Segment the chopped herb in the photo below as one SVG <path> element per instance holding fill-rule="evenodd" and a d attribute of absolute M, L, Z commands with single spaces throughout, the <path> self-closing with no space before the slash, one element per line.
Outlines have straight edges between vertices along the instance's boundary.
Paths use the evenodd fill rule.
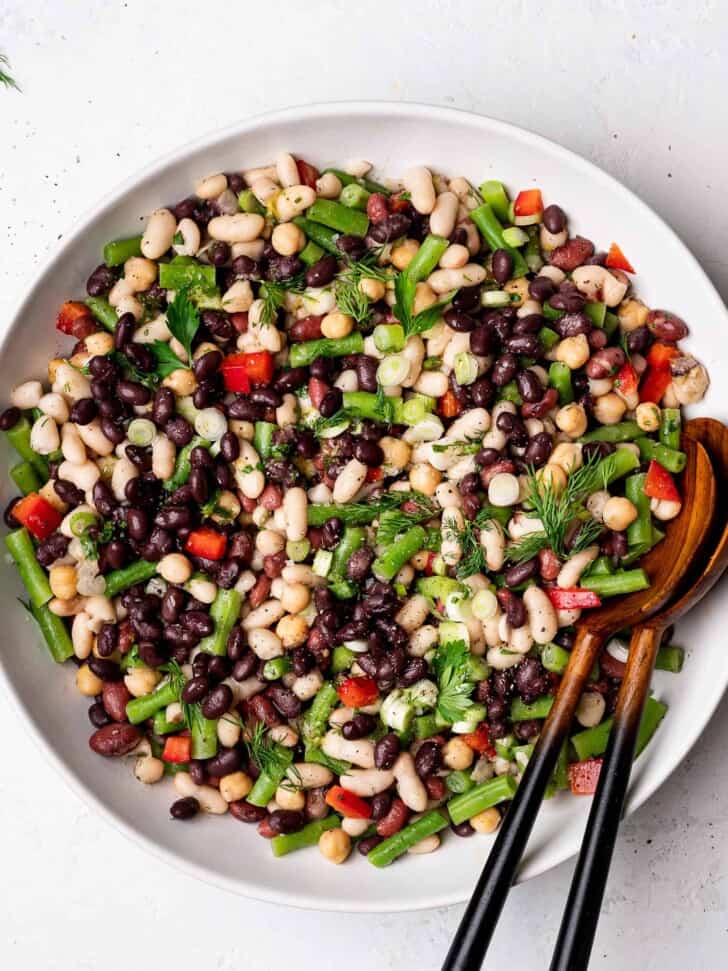
<path fill-rule="evenodd" d="M 261 321 L 265 324 L 275 324 L 278 310 L 284 305 L 286 292 L 302 293 L 304 289 L 304 277 L 302 273 L 281 282 L 265 281 L 259 287 L 258 297 L 263 300 L 263 306 L 260 317 Z"/>
<path fill-rule="evenodd" d="M 402 325 L 407 337 L 420 334 L 432 328 L 438 321 L 442 315 L 442 311 L 453 298 L 457 291 L 452 291 L 441 300 L 416 314 L 413 313 L 414 297 L 416 288 L 404 273 L 400 273 L 395 280 L 395 292 L 396 302 L 393 308 L 393 312 Z"/>
<path fill-rule="evenodd" d="M 438 696 L 436 710 L 446 722 L 451 723 L 461 720 L 463 716 L 473 704 L 472 695 L 475 685 L 471 679 L 470 650 L 464 641 L 460 640 L 438 646 L 432 662 L 432 666 L 438 681 Z"/>
<path fill-rule="evenodd" d="M 14 79 L 5 69 L 10 67 L 10 63 L 6 55 L 0 53 L 0 84 L 8 88 L 11 88 L 20 91 L 20 89 L 17 83 Z"/>
<path fill-rule="evenodd" d="M 424 495 L 415 500 L 409 500 L 412 504 L 416 503 L 417 508 L 411 511 L 404 511 L 395 509 L 384 511 L 380 518 L 376 538 L 377 545 L 388 546 L 394 542 L 399 534 L 404 533 L 409 529 L 430 519 L 436 514 L 436 509 L 433 503 Z"/>
<path fill-rule="evenodd" d="M 368 321 L 372 313 L 371 305 L 367 297 L 361 290 L 359 285 L 363 279 L 372 279 L 381 282 L 386 282 L 389 278 L 389 273 L 376 265 L 379 250 L 368 252 L 360 261 L 351 262 L 337 277 L 334 286 L 334 291 L 337 305 L 342 312 L 351 316 L 360 324 Z"/>
<path fill-rule="evenodd" d="M 168 306 L 166 314 L 168 327 L 175 338 L 180 342 L 187 352 L 188 360 L 192 361 L 192 342 L 200 325 L 200 313 L 189 298 L 189 287 L 183 287 L 177 292 L 174 300 Z"/>

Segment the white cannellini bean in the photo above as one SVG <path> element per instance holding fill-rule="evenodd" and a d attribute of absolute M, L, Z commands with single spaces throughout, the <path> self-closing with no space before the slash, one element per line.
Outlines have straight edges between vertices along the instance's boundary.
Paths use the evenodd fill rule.
<path fill-rule="evenodd" d="M 651 511 L 655 517 L 661 521 L 669 521 L 677 517 L 681 511 L 682 503 L 678 501 L 666 500 L 661 500 L 653 498 L 650 504 Z"/>
<path fill-rule="evenodd" d="M 394 783 L 394 773 L 390 770 L 372 769 L 351 769 L 341 775 L 339 780 L 342 787 L 351 792 L 362 797 L 371 797 L 389 788 Z"/>
<path fill-rule="evenodd" d="M 219 742 L 226 747 L 233 747 L 239 742 L 241 735 L 241 727 L 232 715 L 224 715 L 217 721 L 217 734 Z M 166 718 L 170 721 L 168 713 Z"/>
<path fill-rule="evenodd" d="M 334 173 L 330 172 L 321 175 L 316 181 L 316 196 L 326 199 L 337 199 L 341 192 L 342 188 L 341 182 Z"/>
<path fill-rule="evenodd" d="M 437 628 L 431 625 L 425 625 L 416 630 L 411 634 L 407 649 L 407 653 L 413 657 L 423 657 L 438 642 L 438 632 Z"/>
<path fill-rule="evenodd" d="M 272 599 L 266 601 L 246 616 L 242 622 L 242 626 L 244 630 L 251 632 L 260 628 L 266 628 L 280 620 L 284 613 L 284 609 L 278 600 Z"/>
<path fill-rule="evenodd" d="M 157 434 L 152 441 L 152 472 L 156 478 L 162 480 L 170 478 L 174 471 L 175 466 L 176 448 L 174 444 L 166 435 Z"/>
<path fill-rule="evenodd" d="M 38 406 L 43 394 L 43 388 L 41 382 L 32 380 L 16 386 L 12 391 L 10 397 L 10 403 L 15 407 L 25 410 L 29 410 Z"/>
<path fill-rule="evenodd" d="M 569 558 L 562 567 L 557 577 L 557 586 L 563 589 L 569 589 L 576 586 L 581 576 L 586 569 L 596 558 L 599 554 L 599 546 L 593 545 Z"/>
<path fill-rule="evenodd" d="M 455 441 L 461 441 L 480 438 L 491 427 L 491 417 L 485 408 L 473 408 L 457 419 L 448 429 L 448 436 Z"/>
<path fill-rule="evenodd" d="M 537 517 L 530 517 L 519 511 L 512 516 L 508 523 L 508 534 L 511 539 L 517 540 L 531 533 L 539 532 L 543 532 L 543 522 Z"/>
<path fill-rule="evenodd" d="M 71 628 L 71 638 L 75 656 L 82 660 L 88 658 L 91 653 L 93 642 L 93 632 L 91 628 L 90 618 L 84 611 L 75 615 Z"/>
<path fill-rule="evenodd" d="M 409 633 L 414 632 L 423 625 L 429 613 L 429 607 L 427 599 L 418 593 L 408 598 L 395 617 L 397 624 Z"/>
<path fill-rule="evenodd" d="M 449 481 L 439 483 L 435 490 L 435 498 L 437 502 L 442 509 L 455 507 L 460 508 L 462 505 L 462 498 L 456 487 Z"/>
<path fill-rule="evenodd" d="M 60 444 L 60 435 L 55 421 L 49 415 L 42 415 L 33 423 L 30 434 L 30 445 L 33 450 L 41 455 L 48 455 L 58 449 Z"/>
<path fill-rule="evenodd" d="M 111 487 L 116 499 L 121 502 L 125 500 L 125 490 L 126 486 L 131 479 L 140 475 L 139 469 L 125 456 L 117 461 L 112 471 L 111 482 Z"/>
<path fill-rule="evenodd" d="M 602 301 L 609 307 L 617 306 L 623 299 L 627 293 L 628 283 L 618 279 L 604 267 L 596 265 L 579 266 L 572 272 L 571 277 L 578 290 L 591 300 Z"/>
<path fill-rule="evenodd" d="M 226 290 L 222 297 L 223 309 L 229 313 L 236 313 L 247 312 L 252 304 L 254 298 L 250 282 L 246 280 L 237 280 Z"/>
<path fill-rule="evenodd" d="M 490 503 L 495 506 L 506 507 L 512 506 L 518 501 L 520 490 L 519 481 L 516 476 L 506 472 L 502 472 L 495 475 L 491 480 L 488 487 L 488 498 Z"/>
<path fill-rule="evenodd" d="M 262 660 L 269 660 L 284 655 L 284 650 L 280 639 L 273 631 L 263 628 L 251 629 L 248 638 L 249 646 L 255 655 Z"/>
<path fill-rule="evenodd" d="M 284 496 L 283 507 L 286 523 L 286 535 L 288 540 L 295 542 L 303 540 L 307 534 L 307 514 L 308 500 L 305 490 L 300 487 L 292 487 L 287 490 Z"/>
<path fill-rule="evenodd" d="M 201 199 L 208 200 L 217 198 L 228 187 L 228 181 L 226 176 L 222 173 L 214 173 L 201 178 L 195 185 L 195 195 Z"/>
<path fill-rule="evenodd" d="M 409 371 L 406 378 L 402 380 L 401 385 L 406 388 L 412 387 L 419 377 L 422 371 L 422 367 L 425 357 L 425 345 L 421 337 L 417 335 L 412 335 L 407 340 L 405 346 L 401 352 L 401 356 L 410 364 Z"/>
<path fill-rule="evenodd" d="M 369 820 L 349 817 L 344 817 L 342 820 L 341 827 L 343 831 L 347 833 L 350 837 L 355 838 L 361 837 L 368 828 L 369 824 Z"/>
<path fill-rule="evenodd" d="M 276 181 L 266 176 L 262 176 L 252 184 L 251 189 L 257 200 L 264 206 L 279 192 L 280 188 Z"/>
<path fill-rule="evenodd" d="M 567 609 L 563 608 L 557 610 L 557 619 L 559 628 L 570 626 L 573 626 L 579 619 L 581 615 L 581 608 L 571 608 Z"/>
<path fill-rule="evenodd" d="M 114 445 L 106 436 L 103 432 L 98 418 L 94 418 L 92 421 L 85 425 L 76 424 L 76 429 L 80 437 L 86 446 L 98 455 L 103 456 L 110 455 L 114 450 Z"/>
<path fill-rule="evenodd" d="M 459 244 L 451 244 L 445 251 L 439 262 L 439 266 L 444 269 L 458 269 L 464 266 L 468 263 L 470 256 L 470 252 L 466 246 Z"/>
<path fill-rule="evenodd" d="M 290 393 L 288 393 L 283 396 L 282 404 L 276 410 L 276 423 L 281 427 L 287 427 L 296 424 L 299 413 L 298 400 L 296 396 Z"/>
<path fill-rule="evenodd" d="M 203 811 L 212 814 L 225 814 L 228 809 L 228 804 L 218 790 L 210 786 L 204 785 L 199 786 L 194 783 L 189 773 L 180 772 L 175 774 L 173 782 L 176 791 L 183 797 L 193 797 L 197 799 Z"/>
<path fill-rule="evenodd" d="M 441 843 L 440 836 L 436 833 L 428 836 L 416 843 L 407 850 L 408 854 L 415 855 L 422 855 L 431 853 L 435 851 L 440 847 Z"/>
<path fill-rule="evenodd" d="M 157 261 L 172 245 L 177 226 L 177 222 L 172 212 L 164 207 L 154 211 L 149 218 L 142 238 L 141 245 L 142 254 L 149 259 Z"/>
<path fill-rule="evenodd" d="M 374 768 L 374 744 L 370 741 L 365 739 L 355 740 L 348 740 L 336 731 L 328 731 L 324 737 L 321 747 L 325 754 L 332 758 L 342 759 L 362 768 L 369 769 Z"/>
<path fill-rule="evenodd" d="M 600 723 L 604 715 L 606 707 L 606 703 L 604 698 L 599 692 L 593 691 L 585 691 L 581 696 L 575 712 L 575 716 L 578 722 L 585 728 L 590 728 Z"/>
<path fill-rule="evenodd" d="M 496 646 L 488 649 L 486 656 L 487 663 L 496 670 L 506 670 L 520 663 L 522 659 L 522 655 L 504 647 Z"/>
<path fill-rule="evenodd" d="M 351 501 L 365 482 L 368 470 L 365 464 L 356 459 L 351 459 L 343 469 L 336 480 L 333 490 L 333 498 L 335 503 L 340 505 Z"/>
<path fill-rule="evenodd" d="M 58 472 L 59 478 L 66 479 L 70 481 L 84 492 L 91 490 L 100 477 L 100 471 L 97 465 L 91 461 L 87 461 L 82 464 L 76 465 L 65 460 L 60 466 Z"/>
<path fill-rule="evenodd" d="M 323 683 L 323 676 L 318 669 L 314 669 L 308 673 L 295 679 L 291 685 L 291 689 L 298 699 L 302 701 L 308 701 L 317 694 Z"/>
<path fill-rule="evenodd" d="M 509 629 L 507 638 L 508 650 L 521 655 L 527 654 L 533 645 L 534 639 L 532 635 L 528 624 L 521 627 Z"/>
<path fill-rule="evenodd" d="M 230 243 L 241 242 L 248 242 L 254 240 L 261 235 L 265 224 L 264 218 L 256 213 L 238 213 L 234 215 L 224 215 L 215 217 L 208 223 L 208 232 L 212 239 L 218 240 Z"/>
<path fill-rule="evenodd" d="M 523 595 L 523 602 L 528 615 L 528 623 L 533 640 L 538 644 L 546 644 L 553 640 L 558 630 L 558 622 L 555 610 L 548 597 L 543 590 L 535 585 L 527 588 Z"/>
<path fill-rule="evenodd" d="M 441 555 L 446 565 L 456 565 L 462 557 L 462 547 L 457 535 L 464 527 L 464 520 L 462 512 L 456 507 L 447 507 L 443 512 L 441 522 L 441 533 L 442 537 L 441 550 Z"/>
<path fill-rule="evenodd" d="M 311 206 L 315 200 L 316 196 L 314 189 L 304 185 L 294 185 L 283 189 L 275 199 L 275 209 L 279 222 L 287 222 L 302 214 L 304 210 Z"/>
<path fill-rule="evenodd" d="M 53 391 L 62 394 L 73 402 L 83 398 L 91 396 L 90 383 L 87 377 L 65 361 L 57 366 L 52 386 Z"/>
<path fill-rule="evenodd" d="M 416 772 L 413 757 L 409 752 L 401 752 L 392 769 L 395 778 L 398 794 L 408 808 L 414 812 L 423 812 L 427 806 L 428 797 L 426 788 Z"/>
<path fill-rule="evenodd" d="M 431 173 L 425 166 L 416 166 L 409 169 L 404 173 L 403 184 L 406 191 L 410 193 L 412 205 L 419 213 L 426 214 L 432 213 L 436 203 L 436 194 Z"/>
<path fill-rule="evenodd" d="M 51 392 L 40 398 L 37 405 L 43 413 L 49 416 L 61 426 L 68 421 L 69 415 L 69 410 L 67 402 L 60 393 Z"/>
<path fill-rule="evenodd" d="M 297 164 L 293 156 L 287 153 L 282 153 L 277 157 L 275 165 L 278 181 L 282 187 L 289 187 L 294 186 L 299 183 L 299 177 Z"/>
<path fill-rule="evenodd" d="M 183 218 L 178 225 L 175 235 L 180 234 L 182 238 L 182 243 L 172 245 L 176 255 L 195 256 L 200 248 L 201 240 L 201 236 L 199 228 L 195 222 L 189 218 Z"/>
<path fill-rule="evenodd" d="M 446 191 L 437 196 L 434 207 L 430 215 L 430 232 L 434 234 L 449 238 L 454 229 L 458 210 L 458 198 L 454 192 Z"/>
<path fill-rule="evenodd" d="M 478 285 L 485 280 L 486 272 L 484 267 L 473 263 L 469 263 L 464 266 L 456 269 L 437 269 L 428 277 L 427 282 L 433 291 L 439 295 L 448 293 L 456 289 Z"/>
<path fill-rule="evenodd" d="M 422 371 L 413 386 L 413 390 L 419 393 L 433 397 L 440 397 L 445 394 L 448 388 L 448 380 L 446 375 L 440 371 Z"/>
<path fill-rule="evenodd" d="M 505 561 L 505 537 L 501 524 L 496 520 L 489 520 L 480 532 L 480 542 L 485 552 L 486 564 L 489 571 L 498 572 L 502 567 Z"/>
<path fill-rule="evenodd" d="M 328 785 L 333 781 L 333 773 L 325 766 L 315 763 L 298 762 L 289 767 L 286 774 L 290 781 L 304 789 L 316 788 Z"/>

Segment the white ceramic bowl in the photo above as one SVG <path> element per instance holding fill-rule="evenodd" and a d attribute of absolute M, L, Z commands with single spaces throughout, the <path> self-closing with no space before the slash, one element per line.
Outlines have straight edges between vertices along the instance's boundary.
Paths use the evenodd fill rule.
<path fill-rule="evenodd" d="M 580 157 L 538 136 L 494 120 L 455 110 L 407 104 L 349 103 L 295 108 L 255 118 L 180 149 L 116 190 L 69 234 L 19 309 L 3 346 L 0 361 L 0 387 L 7 389 L 25 377 L 42 376 L 58 345 L 53 323 L 61 301 L 82 294 L 88 273 L 98 263 L 103 242 L 139 231 L 146 213 L 190 194 L 195 180 L 208 172 L 240 169 L 270 162 L 280 151 L 290 151 L 322 166 L 361 157 L 373 160 L 378 173 L 395 176 L 414 162 L 479 183 L 488 178 L 501 179 L 512 189 L 540 186 L 547 202 L 558 202 L 568 213 L 571 227 L 605 248 L 616 239 L 637 269 L 636 290 L 650 305 L 668 308 L 688 320 L 692 334 L 685 343 L 709 368 L 713 385 L 699 413 L 728 418 L 728 356 L 723 348 L 727 311 L 697 262 L 666 224 L 626 189 Z M 134 781 L 129 763 L 101 759 L 89 751 L 88 703 L 75 692 L 72 666 L 54 668 L 33 625 L 16 599 L 22 589 L 12 566 L 3 562 L 0 594 L 4 631 L 0 646 L 5 683 L 23 711 L 16 730 L 30 732 L 67 781 L 113 823 L 152 852 L 209 882 L 260 899 L 304 907 L 348 911 L 412 910 L 461 902 L 468 897 L 492 840 L 448 838 L 437 854 L 409 859 L 381 872 L 357 857 L 344 866 L 331 867 L 314 850 L 273 860 L 268 843 L 234 819 L 200 818 L 187 825 L 170 822 L 171 783 L 147 788 Z M 654 691 L 670 704 L 670 712 L 633 772 L 628 809 L 641 805 L 679 764 L 708 721 L 728 682 L 728 651 L 721 647 L 725 634 L 718 590 L 680 626 L 677 640 L 689 650 L 682 675 L 657 674 Z M 563 861 L 577 850 L 590 801 L 562 796 L 543 806 L 519 875 L 526 880 Z M 6 474 L 0 476 L 3 505 L 14 494 Z M 2 444 L 3 473 L 13 458 Z"/>

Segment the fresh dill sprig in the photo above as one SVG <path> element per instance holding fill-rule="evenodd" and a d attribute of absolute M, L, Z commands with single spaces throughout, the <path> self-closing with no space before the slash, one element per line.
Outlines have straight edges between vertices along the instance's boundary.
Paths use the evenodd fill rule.
<path fill-rule="evenodd" d="M 531 559 L 537 555 L 540 551 L 549 547 L 549 541 L 546 533 L 540 531 L 526 534 L 518 541 L 508 546 L 506 552 L 506 557 L 509 562 L 518 563 L 524 562 Z"/>
<path fill-rule="evenodd" d="M 8 57 L 4 54 L 0 53 L 0 84 L 10 89 L 21 90 L 14 78 L 5 69 L 10 69 L 10 63 Z"/>
<path fill-rule="evenodd" d="M 266 725 L 262 722 L 257 722 L 252 731 L 244 731 L 243 740 L 249 757 L 263 774 L 272 775 L 278 775 L 283 771 L 290 770 L 290 764 L 283 748 L 271 738 Z M 295 777 L 298 771 L 293 769 L 294 780 L 288 780 L 287 786 L 296 787 Z"/>
<path fill-rule="evenodd" d="M 455 541 L 459 544 L 461 551 L 461 557 L 456 568 L 456 577 L 461 580 L 479 573 L 485 572 L 487 568 L 486 553 L 480 541 L 480 525 L 475 521 L 465 520 L 464 526 L 460 529 L 448 527 L 445 534 L 447 538 Z"/>
<path fill-rule="evenodd" d="M 395 280 L 395 292 L 396 302 L 393 308 L 393 312 L 402 325 L 406 337 L 420 334 L 432 328 L 439 320 L 445 307 L 450 303 L 456 294 L 457 290 L 452 291 L 439 301 L 416 314 L 413 309 L 414 302 L 415 286 L 405 273 L 401 272 Z"/>
<path fill-rule="evenodd" d="M 371 317 L 372 309 L 368 297 L 360 290 L 360 284 L 363 279 L 370 279 L 385 283 L 390 279 L 388 271 L 376 265 L 379 252 L 375 250 L 368 253 L 361 260 L 350 262 L 337 277 L 334 284 L 334 292 L 337 306 L 344 313 L 353 317 L 357 323 L 365 323 Z"/>
<path fill-rule="evenodd" d="M 419 496 L 416 500 L 410 501 L 418 507 L 410 511 L 405 511 L 394 509 L 383 512 L 380 519 L 376 537 L 376 544 L 386 546 L 391 545 L 401 533 L 432 518 L 437 513 L 434 505 L 426 496 Z"/>
<path fill-rule="evenodd" d="M 260 318 L 264 324 L 272 324 L 276 322 L 278 310 L 284 305 L 286 293 L 302 293 L 304 289 L 304 274 L 300 273 L 290 278 L 280 282 L 268 281 L 261 282 L 259 289 L 258 296 L 263 302 Z"/>

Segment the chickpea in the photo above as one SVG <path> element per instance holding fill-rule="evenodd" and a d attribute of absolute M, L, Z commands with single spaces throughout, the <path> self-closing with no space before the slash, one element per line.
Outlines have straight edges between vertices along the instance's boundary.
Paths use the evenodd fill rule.
<path fill-rule="evenodd" d="M 224 776 L 220 779 L 219 788 L 220 793 L 227 802 L 232 802 L 245 798 L 251 790 L 253 785 L 252 779 L 244 771 L 238 771 Z"/>
<path fill-rule="evenodd" d="M 588 421 L 584 408 L 579 404 L 574 402 L 560 408 L 555 417 L 555 421 L 558 428 L 572 438 L 578 438 L 586 432 Z"/>
<path fill-rule="evenodd" d="M 171 584 L 181 585 L 188 581 L 192 574 L 192 566 L 187 557 L 180 553 L 170 553 L 163 557 L 157 565 L 157 569 L 160 575 Z"/>
<path fill-rule="evenodd" d="M 277 788 L 275 795 L 275 801 L 281 810 L 303 811 L 306 801 L 305 793 L 301 790 L 288 785 L 282 785 Z"/>
<path fill-rule="evenodd" d="M 76 570 L 73 565 L 59 565 L 51 568 L 49 572 L 49 583 L 54 596 L 61 600 L 71 600 L 75 597 L 77 590 L 77 581 Z"/>
<path fill-rule="evenodd" d="M 181 368 L 171 372 L 168 376 L 163 379 L 162 385 L 172 390 L 177 397 L 183 397 L 191 395 L 197 388 L 197 381 L 192 370 L 185 368 Z"/>
<path fill-rule="evenodd" d="M 342 829 L 336 828 L 325 831 L 321 836 L 318 843 L 319 849 L 324 858 L 335 864 L 341 864 L 347 859 L 351 851 L 351 837 Z"/>
<path fill-rule="evenodd" d="M 617 311 L 621 330 L 626 333 L 633 331 L 646 323 L 649 312 L 648 308 L 640 301 L 634 298 L 630 298 L 622 302 Z"/>
<path fill-rule="evenodd" d="M 501 821 L 500 811 L 495 806 L 476 815 L 469 820 L 470 824 L 477 833 L 486 834 L 490 834 L 497 830 Z"/>
<path fill-rule="evenodd" d="M 303 643 L 308 638 L 308 625 L 303 617 L 296 615 L 288 615 L 281 618 L 276 627 L 276 632 L 282 643 L 285 649 L 290 649 L 296 647 Z"/>
<path fill-rule="evenodd" d="M 284 608 L 289 613 L 296 614 L 306 609 L 310 601 L 310 592 L 308 587 L 301 583 L 290 583 L 285 585 L 281 598 L 281 602 Z"/>
<path fill-rule="evenodd" d="M 619 423 L 624 415 L 627 407 L 622 398 L 613 391 L 596 399 L 593 410 L 594 416 L 599 423 L 606 425 L 611 425 Z"/>
<path fill-rule="evenodd" d="M 433 305 L 437 302 L 437 296 L 430 286 L 425 282 L 421 282 L 416 284 L 415 296 L 413 306 L 413 313 L 417 314 Z"/>
<path fill-rule="evenodd" d="M 450 739 L 443 748 L 443 760 L 445 765 L 452 770 L 464 771 L 471 766 L 474 758 L 473 750 L 461 739 L 456 737 Z"/>
<path fill-rule="evenodd" d="M 407 443 L 399 439 L 389 436 L 385 436 L 378 442 L 384 453 L 384 465 L 396 470 L 402 470 L 408 465 L 411 454 L 411 448 Z"/>
<path fill-rule="evenodd" d="M 419 244 L 416 240 L 407 238 L 397 245 L 393 247 L 390 256 L 390 262 L 397 270 L 404 270 L 409 264 L 419 249 Z"/>
<path fill-rule="evenodd" d="M 611 497 L 605 504 L 602 512 L 602 516 L 604 524 L 609 530 L 620 531 L 624 530 L 638 517 L 638 510 L 629 499 L 621 497 Z"/>
<path fill-rule="evenodd" d="M 358 288 L 367 298 L 371 302 L 375 302 L 383 299 L 385 295 L 386 289 L 385 284 L 379 280 L 371 278 L 362 278 L 359 283 Z"/>
<path fill-rule="evenodd" d="M 333 312 L 325 315 L 321 322 L 321 332 L 324 337 L 332 339 L 338 339 L 346 337 L 352 332 L 354 325 L 354 321 L 351 316 L 340 312 Z"/>
<path fill-rule="evenodd" d="M 137 758 L 135 762 L 134 774 L 136 779 L 145 784 L 154 784 L 158 782 L 163 778 L 165 769 L 165 763 L 160 759 L 150 755 L 145 755 Z"/>
<path fill-rule="evenodd" d="M 504 291 L 518 298 L 513 300 L 511 306 L 517 307 L 523 304 L 529 297 L 529 281 L 524 276 L 510 281 L 503 287 Z"/>
<path fill-rule="evenodd" d="M 568 475 L 582 466 L 582 450 L 579 444 L 564 442 L 560 442 L 554 449 L 549 459 L 549 464 L 553 464 L 561 466 Z"/>
<path fill-rule="evenodd" d="M 284 223 L 276 226 L 273 230 L 271 237 L 271 243 L 276 252 L 284 256 L 292 256 L 301 251 L 306 246 L 306 237 L 300 228 L 292 223 Z"/>
<path fill-rule="evenodd" d="M 129 670 L 124 678 L 124 682 L 132 697 L 141 697 L 152 692 L 161 679 L 161 674 L 155 670 L 147 667 L 134 667 Z"/>
<path fill-rule="evenodd" d="M 409 478 L 410 485 L 413 490 L 428 496 L 433 496 L 437 487 L 442 480 L 442 473 L 427 463 L 420 463 L 415 465 L 410 469 Z"/>
<path fill-rule="evenodd" d="M 637 406 L 635 414 L 635 419 L 641 430 L 648 432 L 652 432 L 659 429 L 661 412 L 659 406 L 650 402 L 644 402 Z"/>
<path fill-rule="evenodd" d="M 544 467 L 537 472 L 537 480 L 545 486 L 549 486 L 557 495 L 561 493 L 565 487 L 567 482 L 567 474 L 561 466 L 550 463 L 547 463 Z"/>
<path fill-rule="evenodd" d="M 103 686 L 103 682 L 91 670 L 86 663 L 78 668 L 76 676 L 76 685 L 80 693 L 85 696 L 92 697 L 102 692 Z"/>
<path fill-rule="evenodd" d="M 104 356 L 108 354 L 113 350 L 114 344 L 114 339 L 112 334 L 106 331 L 100 331 L 86 337 L 84 340 L 86 351 L 93 356 Z"/>
<path fill-rule="evenodd" d="M 591 352 L 586 336 L 583 333 L 575 336 L 566 338 L 560 341 L 556 348 L 556 360 L 566 364 L 571 370 L 575 370 L 583 366 L 589 359 Z"/>
<path fill-rule="evenodd" d="M 153 284 L 157 277 L 157 265 L 153 260 L 142 257 L 131 257 L 124 263 L 124 280 L 129 283 L 134 292 L 142 292 L 148 290 Z"/>

